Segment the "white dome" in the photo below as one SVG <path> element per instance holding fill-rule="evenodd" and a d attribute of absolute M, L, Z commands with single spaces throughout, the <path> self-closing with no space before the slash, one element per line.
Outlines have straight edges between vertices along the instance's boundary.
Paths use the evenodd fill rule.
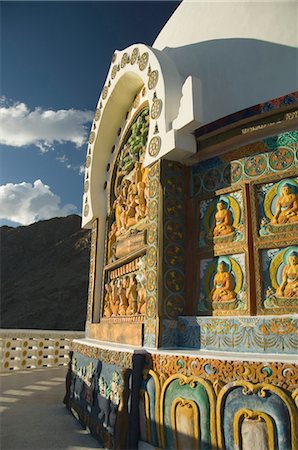
<path fill-rule="evenodd" d="M 208 123 L 237 111 L 289 93 L 298 89 L 297 24 L 297 3 L 284 1 L 272 2 L 248 2 L 204 1 L 199 0 L 182 2 L 162 30 L 154 43 L 153 47 L 169 55 L 176 65 L 183 79 L 191 75 L 200 79 L 202 90 L 202 114 L 201 123 Z"/>

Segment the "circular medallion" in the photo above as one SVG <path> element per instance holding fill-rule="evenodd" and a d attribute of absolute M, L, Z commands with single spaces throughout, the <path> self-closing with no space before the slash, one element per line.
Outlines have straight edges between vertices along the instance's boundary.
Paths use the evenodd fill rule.
<path fill-rule="evenodd" d="M 183 230 L 182 226 L 178 223 L 174 222 L 168 222 L 166 225 L 166 232 L 168 239 L 172 240 L 176 242 L 183 240 L 184 236 Z"/>
<path fill-rule="evenodd" d="M 157 228 L 156 224 L 150 224 L 148 228 L 148 235 L 147 239 L 149 244 L 153 244 L 155 241 L 157 237 Z"/>
<path fill-rule="evenodd" d="M 89 168 L 91 163 L 91 158 L 89 155 L 86 160 L 86 168 Z"/>
<path fill-rule="evenodd" d="M 159 71 L 155 70 L 150 73 L 148 81 L 148 87 L 150 90 L 154 88 L 155 88 L 156 85 L 158 81 L 158 72 Z"/>
<path fill-rule="evenodd" d="M 156 219 L 157 218 L 158 206 L 157 201 L 153 200 L 154 201 L 150 201 L 148 209 L 148 216 L 151 221 Z"/>
<path fill-rule="evenodd" d="M 237 161 L 231 163 L 231 182 L 234 183 L 238 182 L 241 179 L 242 175 L 242 165 Z"/>
<path fill-rule="evenodd" d="M 146 316 L 149 318 L 151 318 L 155 316 L 156 310 L 156 302 L 154 297 L 152 296 L 150 296 L 147 301 L 146 304 Z"/>
<path fill-rule="evenodd" d="M 154 179 L 155 180 L 150 180 L 149 185 L 149 197 L 152 198 L 156 196 L 158 192 L 158 188 L 159 186 L 158 180 Z"/>
<path fill-rule="evenodd" d="M 130 62 L 132 65 L 135 64 L 136 61 L 138 56 L 139 51 L 138 48 L 134 48 L 134 50 L 133 50 L 131 55 Z"/>
<path fill-rule="evenodd" d="M 128 61 L 128 54 L 126 53 L 124 53 L 121 59 L 121 68 L 124 68 Z"/>
<path fill-rule="evenodd" d="M 294 155 L 292 151 L 292 150 L 285 148 L 279 148 L 279 149 L 270 154 L 269 161 L 269 163 L 272 169 L 278 171 L 288 169 L 292 164 L 294 159 Z"/>
<path fill-rule="evenodd" d="M 174 319 L 176 318 L 183 313 L 184 307 L 184 298 L 178 295 L 171 295 L 166 299 L 165 304 L 165 310 L 166 314 L 169 318 Z"/>
<path fill-rule="evenodd" d="M 142 54 L 140 58 L 139 64 L 139 68 L 142 72 L 146 67 L 148 63 L 149 57 L 149 56 L 148 52 L 146 52 Z"/>
<path fill-rule="evenodd" d="M 166 181 L 166 191 L 173 195 L 181 194 L 183 191 L 183 180 L 180 176 L 180 178 L 176 177 L 168 177 Z"/>
<path fill-rule="evenodd" d="M 156 177 L 154 176 L 158 175 L 158 163 L 154 163 L 156 164 L 153 164 L 151 168 L 149 169 L 150 177 Z"/>
<path fill-rule="evenodd" d="M 148 151 L 150 156 L 152 157 L 156 157 L 158 154 L 160 150 L 161 144 L 161 138 L 158 136 L 154 136 L 150 141 Z"/>
<path fill-rule="evenodd" d="M 155 99 L 153 102 L 151 109 L 151 118 L 155 120 L 156 119 L 160 116 L 161 111 L 162 107 L 162 101 L 159 99 Z"/>
<path fill-rule="evenodd" d="M 168 215 L 175 218 L 179 218 L 181 215 L 182 210 L 183 212 L 183 204 L 178 200 L 174 198 L 171 198 L 166 201 L 166 205 L 165 208 Z"/>
<path fill-rule="evenodd" d="M 107 97 L 108 93 L 108 88 L 106 85 L 103 89 L 102 94 L 102 98 L 104 101 Z"/>
<path fill-rule="evenodd" d="M 221 174 L 218 169 L 214 168 L 212 168 L 206 172 L 203 178 L 203 182 L 206 190 L 211 191 L 217 189 L 220 184 L 221 176 Z"/>
<path fill-rule="evenodd" d="M 229 163 L 228 165 L 226 165 L 223 171 L 223 180 L 226 185 L 230 185 L 231 183 L 231 167 Z"/>
<path fill-rule="evenodd" d="M 182 247 L 179 246 L 174 244 L 171 244 L 166 248 L 165 253 L 165 259 L 168 264 L 172 266 L 180 265 L 183 264 L 184 260 L 184 253 Z"/>
<path fill-rule="evenodd" d="M 95 138 L 95 133 L 93 130 L 90 134 L 89 139 L 89 143 L 92 144 L 94 142 Z"/>
<path fill-rule="evenodd" d="M 259 176 L 263 174 L 265 170 L 267 165 L 266 158 L 262 155 L 258 155 L 250 157 L 246 160 L 244 167 L 244 171 L 245 173 L 248 177 L 254 177 Z"/>
<path fill-rule="evenodd" d="M 118 71 L 117 65 L 114 65 L 112 70 L 111 77 L 113 80 L 116 76 Z"/>
<path fill-rule="evenodd" d="M 89 189 L 89 182 L 87 179 L 84 184 L 84 192 L 86 193 Z"/>
<path fill-rule="evenodd" d="M 84 216 L 86 217 L 88 215 L 89 211 L 89 206 L 87 203 L 84 208 Z"/>
<path fill-rule="evenodd" d="M 184 287 L 184 280 L 185 282 L 184 274 L 180 271 L 176 270 L 172 269 L 174 270 L 169 270 L 165 275 L 165 282 L 167 289 L 171 291 L 172 292 L 177 293 L 182 291 Z"/>
<path fill-rule="evenodd" d="M 100 119 L 101 114 L 101 110 L 98 108 L 97 108 L 94 115 L 94 120 L 97 121 Z"/>
<path fill-rule="evenodd" d="M 156 273 L 153 271 L 149 271 L 151 272 L 147 273 L 147 289 L 152 292 L 153 291 L 155 290 L 156 286 Z"/>
<path fill-rule="evenodd" d="M 147 254 L 147 266 L 151 268 L 155 266 L 156 265 L 157 257 L 157 253 L 155 247 L 150 247 Z"/>

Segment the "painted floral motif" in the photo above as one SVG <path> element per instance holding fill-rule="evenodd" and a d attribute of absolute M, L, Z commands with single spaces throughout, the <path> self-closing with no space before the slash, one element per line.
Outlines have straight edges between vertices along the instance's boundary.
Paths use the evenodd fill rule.
<path fill-rule="evenodd" d="M 165 282 L 168 289 L 173 292 L 180 292 L 184 287 L 184 274 L 181 272 L 177 270 L 169 270 L 165 275 Z"/>
<path fill-rule="evenodd" d="M 181 225 L 181 224 L 174 222 L 170 222 L 166 224 L 166 233 L 169 238 L 170 239 L 176 242 L 179 241 L 181 241 L 184 237 L 183 229 Z"/>
<path fill-rule="evenodd" d="M 109 87 L 105 86 L 102 92 L 102 98 L 104 101 L 107 97 L 108 93 L 108 88 Z"/>
<path fill-rule="evenodd" d="M 232 183 L 236 183 L 241 179 L 242 173 L 242 166 L 239 162 L 235 161 L 234 160 L 231 164 L 231 181 Z"/>
<path fill-rule="evenodd" d="M 152 271 L 151 271 L 147 273 L 147 287 L 149 291 L 154 291 L 156 286 L 156 273 Z"/>
<path fill-rule="evenodd" d="M 219 186 L 221 178 L 221 174 L 218 169 L 215 168 L 208 171 L 203 178 L 203 182 L 206 190 L 208 191 L 212 191 L 216 190 Z"/>
<path fill-rule="evenodd" d="M 246 174 L 250 177 L 254 177 L 259 176 L 263 174 L 267 166 L 266 158 L 262 155 L 257 155 L 251 157 L 247 159 L 244 165 L 244 170 Z"/>
<path fill-rule="evenodd" d="M 155 316 L 156 302 L 154 297 L 152 296 L 150 296 L 147 301 L 146 313 L 146 317 L 153 318 Z"/>
<path fill-rule="evenodd" d="M 156 157 L 158 154 L 160 150 L 161 144 L 161 140 L 159 136 L 154 136 L 150 141 L 148 149 L 148 152 L 151 157 Z"/>
<path fill-rule="evenodd" d="M 134 48 L 131 55 L 130 62 L 132 65 L 135 64 L 136 61 L 138 56 L 139 50 L 136 48 Z"/>
<path fill-rule="evenodd" d="M 112 80 L 113 79 L 116 77 L 118 70 L 118 69 L 117 65 L 114 65 L 112 69 L 111 76 Z"/>
<path fill-rule="evenodd" d="M 148 235 L 147 239 L 149 244 L 153 244 L 155 242 L 157 235 L 157 225 L 154 223 L 153 223 L 149 225 L 148 230 Z"/>
<path fill-rule="evenodd" d="M 167 262 L 170 266 L 175 266 L 183 264 L 184 260 L 184 251 L 182 247 L 175 244 L 170 244 L 165 250 L 165 258 Z"/>
<path fill-rule="evenodd" d="M 166 211 L 168 215 L 173 217 L 175 218 L 179 218 L 183 210 L 183 205 L 180 200 L 176 200 L 175 198 L 171 198 L 167 200 L 166 205 Z"/>
<path fill-rule="evenodd" d="M 142 54 L 140 58 L 139 64 L 139 68 L 142 72 L 146 67 L 148 63 L 149 57 L 149 56 L 148 52 L 146 52 Z"/>
<path fill-rule="evenodd" d="M 180 177 L 171 177 L 171 176 L 167 178 L 166 183 L 166 188 L 169 193 L 170 194 L 174 196 L 177 194 L 178 195 L 183 193 L 183 179 Z"/>
<path fill-rule="evenodd" d="M 154 120 L 156 120 L 160 115 L 162 107 L 162 101 L 159 99 L 155 99 L 152 104 L 151 111 L 151 118 Z"/>
<path fill-rule="evenodd" d="M 183 297 L 179 295 L 174 295 L 174 294 L 168 296 L 165 302 L 165 312 L 168 318 L 174 319 L 181 315 L 183 313 L 185 302 Z"/>
<path fill-rule="evenodd" d="M 294 159 L 294 156 L 292 150 L 285 148 L 281 148 L 270 154 L 269 163 L 272 169 L 277 171 L 284 170 L 288 169 L 292 164 Z"/>
<path fill-rule="evenodd" d="M 150 74 L 149 76 L 148 83 L 148 87 L 150 90 L 154 88 L 156 85 L 158 81 L 158 72 L 157 70 L 153 70 Z"/>

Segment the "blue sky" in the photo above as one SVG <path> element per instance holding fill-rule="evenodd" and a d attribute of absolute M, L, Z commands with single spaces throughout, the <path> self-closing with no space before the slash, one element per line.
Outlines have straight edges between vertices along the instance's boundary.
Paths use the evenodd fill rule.
<path fill-rule="evenodd" d="M 170 1 L 134 2 L 97 1 L 89 2 L 51 2 L 1 1 L 1 75 L 0 130 L 1 183 L 0 190 L 0 225 L 28 224 L 38 220 L 74 213 L 81 213 L 81 201 L 83 186 L 82 167 L 85 161 L 86 142 L 93 114 L 108 71 L 113 51 L 140 42 L 151 46 L 160 31 L 179 3 Z"/>

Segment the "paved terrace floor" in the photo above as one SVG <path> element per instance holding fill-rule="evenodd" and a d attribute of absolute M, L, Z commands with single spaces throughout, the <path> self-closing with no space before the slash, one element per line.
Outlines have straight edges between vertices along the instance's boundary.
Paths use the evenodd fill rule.
<path fill-rule="evenodd" d="M 66 367 L 35 369 L 23 371 L 15 371 L 7 373 L 0 373 L 1 392 L 0 401 L 1 423 L 1 441 L 0 446 L 1 450 L 21 450 L 25 449 L 32 450 L 56 450 L 60 449 L 75 450 L 84 450 L 98 448 L 102 448 L 98 442 L 88 434 L 66 408 L 63 402 L 65 391 L 65 385 Z"/>

